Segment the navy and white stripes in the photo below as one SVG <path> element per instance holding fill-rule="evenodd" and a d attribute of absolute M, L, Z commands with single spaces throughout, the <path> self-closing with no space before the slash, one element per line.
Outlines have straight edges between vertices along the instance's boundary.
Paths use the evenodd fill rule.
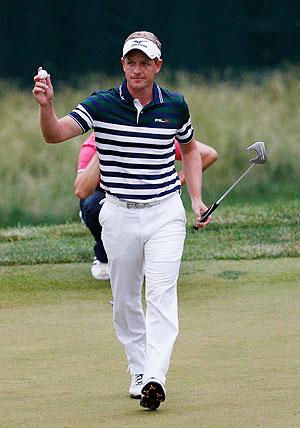
<path fill-rule="evenodd" d="M 101 189 L 123 200 L 148 202 L 161 199 L 176 191 L 181 187 L 174 165 L 175 158 L 174 141 L 175 136 L 181 144 L 187 143 L 193 138 L 193 131 L 186 103 L 181 95 L 165 91 L 154 84 L 154 97 L 153 102 L 146 106 L 139 113 L 127 89 L 125 81 L 120 87 L 107 91 L 99 91 L 77 106 L 69 115 L 81 126 L 84 133 L 93 127 L 100 161 L 101 177 Z"/>

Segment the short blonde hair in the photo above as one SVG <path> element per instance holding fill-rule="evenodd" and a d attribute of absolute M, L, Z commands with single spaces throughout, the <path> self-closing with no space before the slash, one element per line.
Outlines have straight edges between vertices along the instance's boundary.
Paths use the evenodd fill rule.
<path fill-rule="evenodd" d="M 135 32 L 130 34 L 127 38 L 124 43 L 125 43 L 129 40 L 136 38 L 143 38 L 148 40 L 156 44 L 160 51 L 161 49 L 161 43 L 158 39 L 154 33 L 146 31 L 137 31 Z"/>

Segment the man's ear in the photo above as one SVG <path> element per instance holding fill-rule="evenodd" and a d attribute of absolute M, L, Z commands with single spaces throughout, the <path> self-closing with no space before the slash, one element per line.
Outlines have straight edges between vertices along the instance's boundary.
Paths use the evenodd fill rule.
<path fill-rule="evenodd" d="M 155 59 L 155 64 L 156 68 L 155 73 L 159 73 L 161 69 L 163 61 L 162 59 Z"/>
<path fill-rule="evenodd" d="M 120 61 L 124 72 L 124 70 L 125 58 L 123 57 L 121 57 Z"/>

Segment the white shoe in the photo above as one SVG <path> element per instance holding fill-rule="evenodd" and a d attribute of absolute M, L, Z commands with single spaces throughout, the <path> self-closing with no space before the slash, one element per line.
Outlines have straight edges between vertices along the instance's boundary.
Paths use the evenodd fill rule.
<path fill-rule="evenodd" d="M 143 384 L 143 374 L 133 374 L 131 378 L 131 382 L 129 390 L 130 397 L 136 399 L 140 399 L 141 397 L 141 391 Z"/>
<path fill-rule="evenodd" d="M 95 256 L 91 269 L 91 273 L 93 277 L 94 278 L 98 280 L 107 280 L 109 279 L 109 275 L 108 264 L 106 263 L 101 263 Z"/>
<path fill-rule="evenodd" d="M 84 221 L 82 216 L 82 212 L 80 209 L 79 213 L 79 217 L 81 221 L 82 224 L 86 225 L 85 221 Z"/>

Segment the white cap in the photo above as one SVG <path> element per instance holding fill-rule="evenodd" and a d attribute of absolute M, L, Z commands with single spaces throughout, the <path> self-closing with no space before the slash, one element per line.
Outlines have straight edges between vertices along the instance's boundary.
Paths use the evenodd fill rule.
<path fill-rule="evenodd" d="M 143 38 L 134 38 L 127 41 L 126 41 L 123 47 L 123 57 L 130 51 L 135 49 L 140 50 L 146 54 L 150 59 L 154 59 L 156 58 L 160 59 L 161 55 L 161 52 L 157 45 L 153 42 L 147 39 Z"/>

